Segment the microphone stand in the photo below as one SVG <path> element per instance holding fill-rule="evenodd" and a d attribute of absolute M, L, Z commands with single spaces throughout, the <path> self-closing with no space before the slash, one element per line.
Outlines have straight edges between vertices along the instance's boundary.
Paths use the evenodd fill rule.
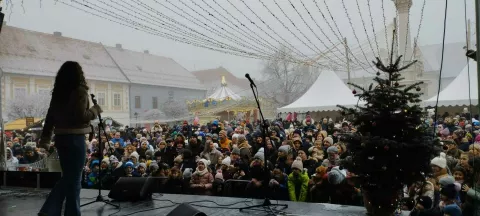
<path fill-rule="evenodd" d="M 257 105 L 259 112 L 261 120 L 262 136 L 262 142 L 264 149 L 264 179 L 262 185 L 265 189 L 265 196 L 264 200 L 262 204 L 239 208 L 240 211 L 245 210 L 249 210 L 264 211 L 270 213 L 267 215 L 276 215 L 276 213 L 289 207 L 287 204 L 272 204 L 270 200 L 269 186 L 268 184 L 270 180 L 270 176 L 268 166 L 267 152 L 269 151 L 266 145 L 266 137 L 268 125 L 267 125 L 261 109 L 260 104 L 258 97 L 258 90 L 256 86 L 253 81 L 254 80 L 249 79 L 250 83 L 250 88 L 252 89 L 253 95 Z M 277 210 L 271 206 L 280 206 L 284 208 Z M 259 208 L 263 208 L 262 210 L 254 208 Z"/>
<path fill-rule="evenodd" d="M 101 176 L 100 167 L 97 172 L 98 172 L 97 181 L 99 181 L 98 188 L 98 195 L 95 201 L 92 201 L 81 205 L 80 207 L 82 207 L 98 202 L 102 202 L 109 205 L 113 206 L 118 209 L 119 205 L 114 204 L 109 201 L 108 199 L 104 199 L 102 195 L 101 188 L 102 190 L 102 180 L 103 180 Z M 105 131 L 102 118 L 100 113 L 98 114 L 99 122 L 99 127 L 98 125 L 99 134 L 100 136 L 102 129 L 107 140 L 107 145 L 109 142 L 108 137 Z M 101 158 L 103 158 L 103 150 L 102 145 L 106 145 L 100 141 L 99 147 L 99 151 L 101 155 Z M 94 94 L 90 94 L 92 101 L 94 105 L 97 105 L 97 101 Z"/>

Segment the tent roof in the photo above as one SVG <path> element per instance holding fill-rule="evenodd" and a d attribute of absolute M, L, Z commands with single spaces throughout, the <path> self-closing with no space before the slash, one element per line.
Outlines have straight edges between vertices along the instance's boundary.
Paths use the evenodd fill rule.
<path fill-rule="evenodd" d="M 478 104 L 478 95 L 477 88 L 478 90 L 477 77 L 477 62 L 469 59 L 469 63 L 460 73 L 445 89 L 440 92 L 439 97 L 438 106 L 455 106 L 470 105 L 470 98 L 472 104 Z M 437 98 L 437 96 L 436 96 L 424 101 L 424 106 L 435 106 Z M 468 72 L 470 69 L 470 77 Z M 470 92 L 470 97 L 468 96 Z"/>
<path fill-rule="evenodd" d="M 4 127 L 6 128 L 4 130 L 8 131 L 13 130 L 21 130 L 27 127 L 26 122 L 26 118 L 20 118 L 22 119 L 17 119 L 11 122 L 5 123 Z M 34 121 L 35 123 L 43 119 L 41 118 L 34 118 Z"/>
<path fill-rule="evenodd" d="M 221 84 L 221 88 L 219 88 L 211 95 L 207 98 L 209 99 L 218 100 L 216 101 L 223 100 L 229 98 L 233 100 L 240 100 L 241 98 L 240 96 L 235 93 L 229 88 L 228 88 L 225 76 L 222 76 Z"/>
<path fill-rule="evenodd" d="M 358 103 L 358 98 L 353 95 L 352 92 L 334 72 L 330 70 L 327 70 L 322 72 L 315 82 L 304 95 L 303 95 L 297 100 L 289 105 L 278 109 L 278 112 L 298 112 L 302 113 L 306 112 L 325 111 L 340 110 L 336 105 L 341 105 L 349 107 L 352 107 Z"/>

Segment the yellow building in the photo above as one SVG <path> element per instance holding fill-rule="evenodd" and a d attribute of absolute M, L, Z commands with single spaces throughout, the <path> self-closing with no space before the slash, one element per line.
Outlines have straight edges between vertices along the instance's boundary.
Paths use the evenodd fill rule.
<path fill-rule="evenodd" d="M 103 116 L 112 118 L 125 125 L 130 124 L 129 109 L 129 82 L 102 44 L 85 41 L 64 37 L 61 33 L 47 34 L 4 25 L 0 37 L 0 55 L 1 89 L 2 113 L 5 118 L 11 110 L 6 108 L 15 100 L 32 100 L 32 96 L 49 95 L 54 85 L 54 78 L 61 65 L 66 61 L 78 61 L 82 67 L 90 89 L 90 93 L 95 94 L 98 102 L 104 110 Z M 41 102 L 25 101 L 25 103 L 43 103 L 39 105 L 48 106 L 48 101 Z M 43 116 L 31 116 L 43 118 Z"/>

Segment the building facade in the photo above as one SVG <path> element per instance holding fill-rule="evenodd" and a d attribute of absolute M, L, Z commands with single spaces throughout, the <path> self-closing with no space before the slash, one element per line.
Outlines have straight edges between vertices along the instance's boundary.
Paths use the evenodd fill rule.
<path fill-rule="evenodd" d="M 130 94 L 129 100 L 130 108 L 130 114 L 132 122 L 153 123 L 154 119 L 149 119 L 145 114 L 149 113 L 152 109 L 156 110 L 165 111 L 163 105 L 168 101 L 174 101 L 180 104 L 185 104 L 187 100 L 202 99 L 206 98 L 206 90 L 204 86 L 192 73 L 170 58 L 154 55 L 147 51 L 139 52 L 123 49 L 122 44 L 118 44 L 114 47 L 105 47 L 107 51 L 117 64 L 119 69 L 130 82 L 129 90 Z M 168 115 L 156 120 L 167 121 L 174 120 L 174 117 Z M 186 112 L 183 116 L 190 115 Z"/>

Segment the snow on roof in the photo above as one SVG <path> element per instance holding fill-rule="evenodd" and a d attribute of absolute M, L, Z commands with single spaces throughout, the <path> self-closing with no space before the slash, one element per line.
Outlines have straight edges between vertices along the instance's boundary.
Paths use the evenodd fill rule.
<path fill-rule="evenodd" d="M 471 98 L 471 103 L 475 105 L 478 104 L 478 95 L 477 88 L 478 90 L 477 77 L 477 62 L 469 59 L 469 64 L 461 72 L 445 89 L 440 92 L 438 99 L 439 99 L 438 106 L 456 106 L 469 105 Z M 423 102 L 424 106 L 435 106 L 437 98 L 437 96 L 435 96 Z M 468 72 L 470 72 L 470 76 L 468 76 Z"/>
<path fill-rule="evenodd" d="M 114 82 L 123 82 L 127 83 L 128 81 L 118 69 L 113 61 L 105 51 L 101 44 L 64 37 L 55 35 L 31 31 L 9 26 L 4 26 L 0 38 L 0 68 L 7 73 L 30 75 L 47 76 L 54 77 L 62 64 L 66 61 L 75 61 L 79 62 L 83 69 L 87 79 L 94 80 Z"/>
<path fill-rule="evenodd" d="M 322 72 L 315 82 L 306 93 L 293 103 L 284 107 L 278 109 L 278 112 L 286 113 L 287 112 L 296 112 L 303 113 L 308 112 L 323 111 L 340 110 L 336 105 L 341 105 L 351 107 L 358 103 L 359 99 L 352 94 L 352 92 L 334 72 L 330 70 L 327 70 Z"/>
<path fill-rule="evenodd" d="M 204 85 L 190 72 L 170 58 L 150 54 L 141 52 L 137 52 L 115 47 L 106 47 L 107 50 L 119 65 L 122 70 L 132 83 L 149 85 L 174 87 L 192 89 L 205 90 Z"/>

